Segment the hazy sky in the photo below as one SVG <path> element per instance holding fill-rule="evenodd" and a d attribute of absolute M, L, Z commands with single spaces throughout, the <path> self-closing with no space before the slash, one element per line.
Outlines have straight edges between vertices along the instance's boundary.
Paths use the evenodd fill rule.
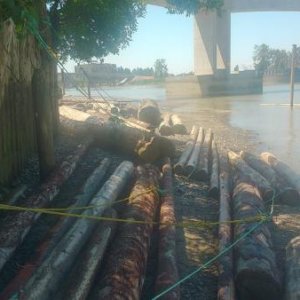
<path fill-rule="evenodd" d="M 189 18 L 181 15 L 171 15 L 163 8 L 150 5 L 148 5 L 146 17 L 139 20 L 138 30 L 133 36 L 132 41 L 126 49 L 120 51 L 118 56 L 109 56 L 105 58 L 105 62 L 110 63 L 114 63 L 120 66 L 127 67 L 131 69 L 137 67 L 152 67 L 156 58 L 165 58 L 170 72 L 175 74 L 192 71 L 193 69 L 193 17 Z M 293 43 L 300 45 L 300 13 L 288 12 L 269 12 L 265 13 L 246 13 L 232 14 L 231 21 L 232 28 L 231 35 L 231 58 L 232 66 L 239 64 L 240 69 L 251 67 L 252 63 L 253 49 L 255 44 L 265 43 L 274 48 L 286 49 L 290 50 Z M 66 68 L 73 72 L 73 63 L 68 63 Z"/>

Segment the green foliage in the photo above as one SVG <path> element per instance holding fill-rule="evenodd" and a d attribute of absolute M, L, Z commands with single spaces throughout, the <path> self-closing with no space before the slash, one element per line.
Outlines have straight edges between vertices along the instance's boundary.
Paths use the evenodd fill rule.
<path fill-rule="evenodd" d="M 154 64 L 154 77 L 159 80 L 162 80 L 166 78 L 168 74 L 168 70 L 167 66 L 166 61 L 165 59 L 157 59 Z"/>

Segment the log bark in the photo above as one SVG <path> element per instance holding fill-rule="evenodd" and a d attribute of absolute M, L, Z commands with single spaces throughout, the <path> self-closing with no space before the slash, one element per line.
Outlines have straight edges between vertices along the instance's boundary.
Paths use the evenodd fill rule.
<path fill-rule="evenodd" d="M 229 161 L 232 167 L 239 171 L 241 173 L 242 173 L 245 178 L 247 182 L 254 184 L 260 191 L 262 195 L 265 200 L 268 200 L 272 198 L 274 194 L 273 190 L 269 182 L 261 175 L 256 171 L 249 166 L 239 155 L 232 151 L 229 151 L 228 154 Z"/>
<path fill-rule="evenodd" d="M 113 244 L 110 250 L 106 265 L 102 274 L 101 280 L 95 284 L 95 289 L 92 293 L 91 299 L 140 299 L 140 297 L 144 281 L 151 236 L 153 228 L 153 222 L 158 207 L 159 197 L 155 189 L 158 187 L 158 172 L 151 167 L 137 167 L 137 181 L 130 195 L 130 200 L 128 206 L 122 218 L 146 222 L 146 224 L 139 224 L 125 223 L 120 226 Z M 154 190 L 149 192 L 150 188 Z M 141 195 L 144 191 L 146 193 Z"/>
<path fill-rule="evenodd" d="M 8 299 L 12 295 L 23 288 L 38 267 L 50 254 L 57 244 L 74 223 L 75 223 L 76 219 L 72 217 L 66 217 L 60 219 L 49 231 L 48 235 L 44 238 L 36 250 L 34 250 L 34 255 L 23 267 L 0 295 L 0 299 Z M 101 163 L 99 167 L 97 167 L 84 184 L 76 197 L 72 207 L 79 207 L 86 206 L 94 194 L 97 192 L 110 164 L 110 160 L 105 158 Z M 70 209 L 67 213 L 73 213 L 80 214 L 82 210 Z"/>
<path fill-rule="evenodd" d="M 176 259 L 176 227 L 175 229 L 176 220 L 174 208 L 173 193 L 173 188 L 172 167 L 169 159 L 167 159 L 164 164 L 162 170 L 163 173 L 162 186 L 164 193 L 161 199 L 160 217 L 159 218 L 160 222 L 159 231 L 159 244 L 158 265 L 157 276 L 155 284 L 155 291 L 157 295 L 179 281 Z M 178 286 L 163 296 L 163 299 L 168 300 L 168 299 L 173 300 L 180 299 L 180 290 Z"/>
<path fill-rule="evenodd" d="M 235 274 L 235 283 L 237 290 L 237 298 L 241 300 L 278 300 L 282 299 L 281 294 L 281 288 L 279 276 L 279 272 L 276 265 L 276 258 L 272 248 L 271 234 L 267 225 L 263 223 L 253 232 L 245 237 L 236 245 L 235 252 L 236 271 Z M 233 197 L 234 209 L 234 220 L 240 220 L 259 217 L 265 210 L 263 201 L 259 191 L 253 184 L 246 183 L 237 176 L 235 180 Z M 235 240 L 247 233 L 252 228 L 258 224 L 258 221 L 236 224 L 234 228 L 234 234 Z"/>
<path fill-rule="evenodd" d="M 21 296 L 27 299 L 53 299 L 53 295 L 57 290 L 63 279 L 66 276 L 74 262 L 79 252 L 83 247 L 95 227 L 96 222 L 85 218 L 79 218 L 60 241 L 47 259 L 39 267 L 22 290 L 19 290 L 15 297 Z M 130 180 L 133 173 L 133 165 L 131 162 L 125 161 L 117 168 L 113 174 L 91 201 L 90 205 L 94 207 L 93 209 L 88 209 L 83 212 L 83 215 L 95 216 L 96 217 L 102 216 L 106 208 L 110 207 Z"/>
<path fill-rule="evenodd" d="M 300 277 L 299 273 L 300 265 L 300 236 L 293 238 L 289 243 L 286 249 L 286 254 L 285 283 L 285 300 L 299 300 L 300 298 Z"/>
<path fill-rule="evenodd" d="M 199 132 L 199 127 L 194 125 L 191 132 L 189 141 L 187 143 L 184 150 L 179 159 L 177 163 L 176 165 L 175 163 L 174 169 L 175 173 L 179 175 L 185 175 L 185 166 L 187 163 L 190 157 L 196 142 L 197 137 Z"/>
<path fill-rule="evenodd" d="M 267 163 L 258 157 L 250 153 L 242 151 L 240 155 L 245 160 L 247 164 L 258 172 L 268 180 L 278 196 L 279 201 L 284 204 L 293 205 L 298 205 L 300 202 L 300 195 L 295 188 L 289 187 L 287 183 L 283 179 L 278 176 L 273 168 Z"/>
<path fill-rule="evenodd" d="M 204 137 L 204 131 L 202 127 L 200 127 L 196 142 L 192 152 L 185 169 L 186 169 L 186 173 L 190 175 L 188 176 L 191 176 L 196 172 L 199 159 L 199 156 L 203 141 Z"/>
<path fill-rule="evenodd" d="M 172 125 L 171 114 L 169 113 L 165 113 L 167 114 L 164 114 L 162 122 L 160 124 L 159 129 L 158 129 L 160 134 L 164 136 L 169 136 L 174 134 Z"/>
<path fill-rule="evenodd" d="M 217 146 L 214 140 L 212 142 L 212 152 L 211 150 L 212 156 L 211 174 L 210 181 L 210 187 L 208 193 L 209 197 L 216 199 L 218 199 L 220 194 L 219 185 L 219 157 L 218 153 Z"/>
<path fill-rule="evenodd" d="M 158 105 L 156 101 L 152 100 L 145 100 L 141 102 L 138 111 L 138 119 L 142 121 L 150 124 L 156 127 L 160 124 L 161 118 L 161 117 Z"/>
<path fill-rule="evenodd" d="M 109 243 L 110 243 L 114 235 L 117 224 L 116 222 L 102 221 L 97 225 L 90 238 L 82 250 L 68 277 L 66 284 L 63 285 L 55 299 L 63 299 L 82 300 L 86 299 L 95 278 L 97 272 L 102 264 L 103 258 Z M 117 218 L 117 214 L 115 210 L 109 209 L 103 213 L 105 217 L 113 218 Z"/>
<path fill-rule="evenodd" d="M 21 243 L 29 231 L 33 223 L 39 216 L 39 214 L 28 211 L 22 211 L 15 214 L 10 213 L 2 222 L 0 228 L 0 269 L 2 269 L 5 263 L 11 256 L 15 250 Z M 73 155 L 67 158 L 56 171 L 54 171 L 50 177 L 41 185 L 39 193 L 33 195 L 25 202 L 25 206 L 29 207 L 38 208 L 44 207 L 50 203 L 58 193 L 62 185 L 71 175 L 76 167 L 78 162 L 85 152 L 91 143 L 91 139 L 88 142 L 80 146 Z"/>
<path fill-rule="evenodd" d="M 211 145 L 213 137 L 213 134 L 211 129 L 209 128 L 205 135 L 205 137 L 199 155 L 199 160 L 195 174 L 195 176 L 198 180 L 207 181 L 209 178 L 209 163 L 211 152 Z"/>
<path fill-rule="evenodd" d="M 175 148 L 172 142 L 166 138 L 155 135 L 152 132 L 148 133 L 135 128 L 130 127 L 123 123 L 110 121 L 104 124 L 103 120 L 93 117 L 88 114 L 65 106 L 60 106 L 60 113 L 62 117 L 62 121 L 68 127 L 76 131 L 78 127 L 83 132 L 96 136 L 96 141 L 103 147 L 114 149 L 118 151 L 122 151 L 128 154 L 134 154 L 139 156 L 143 160 L 147 162 L 153 162 L 167 156 L 173 157 L 175 153 Z"/>
<path fill-rule="evenodd" d="M 266 152 L 265 152 L 261 154 L 261 159 L 270 165 L 275 170 L 278 175 L 283 177 L 288 183 L 290 186 L 294 188 L 300 193 L 300 176 L 296 173 L 287 165 L 276 158 L 273 154 Z"/>
<path fill-rule="evenodd" d="M 233 240 L 233 236 L 232 227 L 230 223 L 228 223 L 232 220 L 231 211 L 231 204 L 232 200 L 230 194 L 230 181 L 228 161 L 224 160 L 222 164 L 220 176 L 220 195 L 219 222 L 220 222 L 218 235 L 219 239 L 219 252 L 223 252 L 232 244 Z M 218 300 L 235 300 L 235 289 L 233 275 L 233 252 L 234 251 L 230 250 L 220 257 L 219 262 L 218 268 L 219 272 L 218 289 Z"/>
<path fill-rule="evenodd" d="M 187 134 L 187 130 L 185 125 L 183 123 L 179 116 L 176 114 L 172 114 L 171 117 L 171 122 L 173 126 L 172 126 L 174 134 L 179 134 L 183 135 Z"/>

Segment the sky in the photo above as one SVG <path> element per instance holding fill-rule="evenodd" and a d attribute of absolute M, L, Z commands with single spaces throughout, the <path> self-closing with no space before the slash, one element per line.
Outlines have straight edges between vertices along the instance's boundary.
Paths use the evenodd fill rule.
<path fill-rule="evenodd" d="M 120 51 L 119 55 L 110 55 L 103 60 L 107 63 L 112 63 L 132 69 L 138 67 L 152 67 L 156 59 L 161 58 L 166 59 L 168 67 L 170 73 L 177 74 L 193 71 L 194 48 L 193 47 L 193 17 L 186 17 L 182 15 L 172 15 L 168 14 L 166 9 L 148 4 L 146 17 L 139 19 L 138 31 L 134 33 L 130 45 L 125 49 Z M 300 12 L 263 12 L 253 13 L 236 13 L 231 15 L 231 63 L 232 67 L 238 64 L 241 70 L 251 68 L 254 45 L 264 43 L 273 48 L 291 50 L 292 44 L 296 44 L 300 45 Z M 69 62 L 66 66 L 69 71 L 73 72 L 74 62 Z"/>

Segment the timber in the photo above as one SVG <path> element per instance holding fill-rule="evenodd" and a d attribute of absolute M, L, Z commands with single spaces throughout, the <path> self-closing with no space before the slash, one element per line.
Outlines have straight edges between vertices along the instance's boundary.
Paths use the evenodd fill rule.
<path fill-rule="evenodd" d="M 28 299 L 41 299 L 45 300 L 49 299 L 53 299 L 53 293 L 57 290 L 59 285 L 70 270 L 76 258 L 80 251 L 84 246 L 96 225 L 96 222 L 85 218 L 79 218 L 59 242 L 50 254 L 38 268 L 22 290 L 19 290 L 15 296 L 22 294 L 22 296 Z M 90 204 L 94 208 L 85 210 L 82 214 L 88 216 L 101 217 L 106 208 L 110 207 L 120 194 L 133 175 L 133 164 L 125 160 L 115 171 L 105 183 L 97 194 L 93 198 Z"/>
<path fill-rule="evenodd" d="M 285 279 L 285 300 L 296 300 L 300 299 L 300 276 L 299 272 L 300 268 L 300 236 L 297 236 L 290 241 L 286 248 L 286 265 L 285 272 L 286 270 Z"/>
<path fill-rule="evenodd" d="M 85 245 L 83 249 L 68 276 L 66 284 L 63 285 L 55 299 L 68 299 L 77 300 L 86 299 L 95 278 L 96 274 L 102 263 L 104 255 L 108 246 L 114 235 L 117 223 L 112 221 L 100 221 L 97 225 L 90 238 Z M 110 218 L 117 218 L 117 212 L 113 209 L 108 209 L 104 212 L 104 216 Z"/>
<path fill-rule="evenodd" d="M 149 99 L 150 100 L 144 100 L 140 103 L 138 111 L 138 119 L 142 121 L 150 124 L 154 126 L 155 127 L 159 126 L 161 119 L 161 117 L 157 102 Z"/>
<path fill-rule="evenodd" d="M 295 188 L 289 187 L 282 177 L 279 177 L 275 171 L 268 163 L 256 156 L 252 154 L 247 152 L 241 151 L 240 156 L 246 161 L 248 165 L 254 169 L 267 179 L 270 183 L 272 187 L 276 192 L 278 196 L 279 201 L 284 204 L 293 205 L 298 205 L 300 202 L 300 195 Z"/>
<path fill-rule="evenodd" d="M 218 233 L 219 243 L 219 253 L 223 252 L 232 244 L 233 240 L 233 236 L 232 227 L 230 223 L 232 219 L 231 214 L 231 200 L 229 168 L 227 159 L 224 159 L 221 169 L 220 176 L 220 197 L 219 220 L 220 224 Z M 221 256 L 219 260 L 218 268 L 219 272 L 218 287 L 218 293 L 217 300 L 235 300 L 235 289 L 233 275 L 233 250 L 231 249 Z"/>
<path fill-rule="evenodd" d="M 193 175 L 193 174 L 197 169 L 198 162 L 199 160 L 199 156 L 203 141 L 204 137 L 204 131 L 202 127 L 200 127 L 198 135 L 196 140 L 195 145 L 186 166 L 186 173 L 190 175 L 189 176 Z"/>
<path fill-rule="evenodd" d="M 200 180 L 207 181 L 209 178 L 209 163 L 211 152 L 211 145 L 213 137 L 213 134 L 211 129 L 209 128 L 206 133 L 205 136 L 199 155 L 199 160 L 195 174 L 196 178 Z"/>
<path fill-rule="evenodd" d="M 18 273 L 0 295 L 0 299 L 6 299 L 8 298 L 22 288 L 27 282 L 41 263 L 48 257 L 57 244 L 74 223 L 77 219 L 70 217 L 59 218 L 59 221 L 52 227 L 47 235 L 41 242 L 31 258 L 20 270 Z M 98 168 L 96 168 L 93 172 L 82 186 L 71 207 L 79 207 L 86 206 L 89 202 L 93 195 L 97 192 L 110 164 L 110 159 L 104 158 Z M 81 211 L 74 208 L 67 211 L 69 213 L 79 214 Z"/>
<path fill-rule="evenodd" d="M 272 198 L 274 194 L 273 190 L 270 184 L 267 180 L 266 178 L 265 178 L 247 164 L 239 155 L 232 151 L 229 151 L 228 154 L 229 161 L 232 167 L 242 173 L 246 181 L 255 185 L 260 191 L 262 195 L 265 200 L 268 200 Z"/>
<path fill-rule="evenodd" d="M 220 192 L 219 185 L 219 156 L 217 148 L 217 146 L 214 140 L 212 140 L 212 152 L 211 150 L 212 156 L 211 172 L 210 181 L 210 185 L 208 193 L 209 197 L 216 199 L 220 198 L 219 197 Z"/>
<path fill-rule="evenodd" d="M 279 276 L 279 272 L 276 263 L 276 258 L 273 249 L 271 234 L 268 228 L 267 224 L 255 221 L 235 224 L 234 229 L 234 239 L 236 240 L 245 234 L 255 226 L 258 226 L 251 234 L 243 238 L 235 247 L 235 263 L 236 267 L 235 278 L 235 284 L 237 291 L 237 298 L 240 300 L 281 300 L 281 286 Z M 266 212 L 263 200 L 259 191 L 255 185 L 246 182 L 236 173 L 234 183 L 233 204 L 234 220 L 242 220 L 250 218 L 257 218 Z"/>
<path fill-rule="evenodd" d="M 174 169 L 175 173 L 179 175 L 184 175 L 185 173 L 185 166 L 187 163 L 190 157 L 196 142 L 197 137 L 199 132 L 199 127 L 195 125 L 192 128 L 190 135 L 190 139 L 189 140 L 186 144 L 185 148 L 180 157 L 177 163 L 175 164 Z"/>
<path fill-rule="evenodd" d="M 166 159 L 162 169 L 163 176 L 162 183 L 163 195 L 161 198 L 161 204 L 159 222 L 160 222 L 159 231 L 159 243 L 158 266 L 157 275 L 155 283 L 155 291 L 157 295 L 179 281 L 176 259 L 176 227 L 175 229 L 176 220 L 174 208 L 173 191 L 173 186 L 172 169 L 170 159 Z M 164 300 L 173 300 L 180 299 L 180 290 L 178 286 L 163 296 Z"/>
<path fill-rule="evenodd" d="M 34 222 L 39 216 L 39 214 L 28 211 L 23 211 L 13 214 L 8 214 L 7 217 L 3 219 L 0 228 L 0 271 L 6 262 L 11 256 L 15 250 L 21 243 L 29 231 Z M 46 181 L 40 186 L 40 191 L 29 198 L 24 204 L 24 206 L 35 208 L 40 208 L 44 207 L 50 203 L 58 193 L 64 182 L 68 179 L 75 169 L 79 160 L 85 153 L 91 142 L 89 139 L 88 142 L 82 145 L 58 167 Z"/>
<path fill-rule="evenodd" d="M 298 193 L 300 193 L 300 176 L 296 173 L 287 165 L 281 161 L 276 158 L 272 153 L 265 152 L 261 154 L 261 156 L 262 160 L 269 164 L 275 170 L 278 175 L 283 177 L 289 184 L 290 185 L 296 189 L 297 189 Z"/>
<path fill-rule="evenodd" d="M 128 206 L 121 218 L 146 222 L 145 224 L 139 224 L 125 223 L 120 225 L 106 261 L 107 262 L 102 273 L 101 279 L 96 284 L 91 299 L 125 299 L 138 300 L 140 297 L 144 281 L 152 231 L 154 219 L 158 208 L 159 200 L 159 196 L 156 190 L 158 186 L 158 171 L 152 167 L 145 167 L 139 166 L 136 171 L 137 180 L 130 195 Z"/>
<path fill-rule="evenodd" d="M 169 136 L 174 134 L 172 126 L 171 114 L 169 113 L 167 113 L 163 115 L 163 119 L 159 126 L 159 133 L 164 136 Z"/>
<path fill-rule="evenodd" d="M 172 113 L 171 118 L 172 127 L 174 134 L 180 134 L 184 135 L 187 134 L 187 130 L 185 126 L 180 118 L 177 114 L 173 114 Z"/>

